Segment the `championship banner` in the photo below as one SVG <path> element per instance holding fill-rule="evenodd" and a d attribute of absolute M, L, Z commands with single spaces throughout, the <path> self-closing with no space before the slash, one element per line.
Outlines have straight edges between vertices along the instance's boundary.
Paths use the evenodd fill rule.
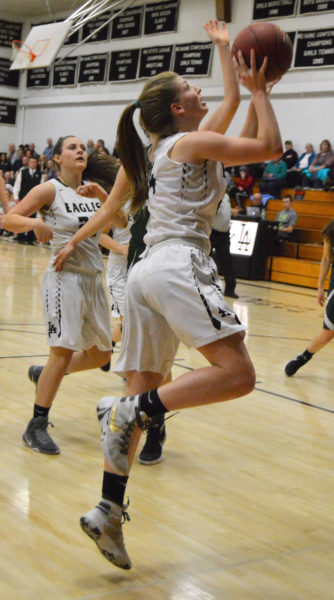
<path fill-rule="evenodd" d="M 334 12 L 334 0 L 325 1 L 323 0 L 300 0 L 300 7 L 299 12 L 301 15 L 308 14 L 320 14 L 324 12 Z"/>
<path fill-rule="evenodd" d="M 294 16 L 296 11 L 297 0 L 267 0 L 269 1 L 254 0 L 253 11 L 253 20 L 271 19 L 276 18 L 287 17 Z"/>
<path fill-rule="evenodd" d="M 297 31 L 297 43 L 294 66 L 296 68 L 323 67 L 334 66 L 334 28 L 310 31 Z"/>
<path fill-rule="evenodd" d="M 16 88 L 19 87 L 19 70 L 10 70 L 11 60 L 4 58 L 0 58 L 0 85 L 12 87 Z"/>
<path fill-rule="evenodd" d="M 205 76 L 210 75 L 213 52 L 213 46 L 212 42 L 206 42 L 202 43 L 192 42 L 194 43 L 182 44 L 177 44 L 175 47 L 174 64 L 173 70 L 182 76 Z"/>
<path fill-rule="evenodd" d="M 83 25 L 82 32 L 82 38 L 83 40 L 95 30 L 104 24 L 110 14 L 106 13 L 94 19 L 90 20 Z M 110 23 L 108 23 L 97 32 L 89 39 L 84 43 L 89 43 L 107 41 L 109 38 L 109 29 Z"/>
<path fill-rule="evenodd" d="M 169 71 L 171 68 L 173 45 L 168 46 L 154 47 L 141 49 L 139 67 L 139 73 L 138 78 L 148 78 L 164 71 Z"/>
<path fill-rule="evenodd" d="M 16 121 L 17 103 L 19 102 L 15 99 L 0 97 L 0 123 L 3 124 L 15 125 Z"/>
<path fill-rule="evenodd" d="M 12 41 L 14 40 L 21 39 L 22 23 L 13 23 L 2 20 L 0 20 L 0 46 L 5 47 L 12 47 Z"/>
<path fill-rule="evenodd" d="M 113 19 L 112 24 L 111 39 L 125 39 L 137 37 L 141 35 L 144 8 L 143 5 L 123 11 L 119 16 L 117 16 Z"/>
<path fill-rule="evenodd" d="M 179 5 L 178 0 L 169 0 L 157 3 L 147 4 L 145 6 L 144 35 L 159 34 L 169 32 L 175 32 L 177 28 L 178 9 Z"/>
<path fill-rule="evenodd" d="M 27 70 L 27 88 L 46 88 L 50 87 L 51 71 L 50 67 L 45 67 L 41 68 L 31 69 Z"/>
<path fill-rule="evenodd" d="M 133 50 L 128 50 L 113 52 L 111 54 L 111 59 L 108 80 L 110 82 L 131 81 L 136 80 L 137 76 L 138 65 L 140 49 L 135 49 Z"/>
<path fill-rule="evenodd" d="M 80 59 L 79 75 L 78 82 L 80 84 L 103 83 L 105 82 L 107 68 L 108 54 L 107 53 L 103 54 L 97 54 L 86 56 L 81 56 Z"/>
<path fill-rule="evenodd" d="M 76 85 L 78 66 L 78 57 L 74 57 L 72 58 L 66 58 L 58 64 L 56 63 L 53 67 L 53 87 L 59 87 L 74 86 Z"/>

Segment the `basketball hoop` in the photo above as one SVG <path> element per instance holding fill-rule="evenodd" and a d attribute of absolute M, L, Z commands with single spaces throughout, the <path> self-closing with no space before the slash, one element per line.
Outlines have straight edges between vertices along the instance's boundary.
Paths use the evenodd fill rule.
<path fill-rule="evenodd" d="M 50 41 L 50 38 L 41 40 L 37 40 L 31 48 L 27 43 L 20 40 L 12 40 L 12 61 L 26 62 L 28 60 L 31 64 L 39 56 L 44 52 Z"/>

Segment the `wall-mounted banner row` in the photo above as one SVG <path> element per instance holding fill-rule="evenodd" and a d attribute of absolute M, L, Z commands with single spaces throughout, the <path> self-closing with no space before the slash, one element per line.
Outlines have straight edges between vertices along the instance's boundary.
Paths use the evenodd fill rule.
<path fill-rule="evenodd" d="M 253 9 L 253 20 L 271 19 L 287 17 L 292 17 L 298 15 L 302 16 L 312 14 L 322 14 L 322 13 L 334 11 L 334 0 L 269 0 L 265 1 L 259 0 L 254 0 Z"/>
<path fill-rule="evenodd" d="M 15 99 L 11 99 L 3 97 L 0 97 L 0 124 L 4 124 L 15 125 L 16 121 L 17 103 L 19 102 Z"/>
<path fill-rule="evenodd" d="M 86 56 L 67 58 L 49 68 L 31 69 L 27 71 L 27 87 L 32 88 L 73 86 L 77 84 L 90 84 L 110 82 L 134 81 L 150 77 L 166 70 L 174 70 L 183 76 L 209 76 L 211 69 L 213 50 L 213 43 L 192 42 L 187 44 L 160 46 L 111 52 Z"/>

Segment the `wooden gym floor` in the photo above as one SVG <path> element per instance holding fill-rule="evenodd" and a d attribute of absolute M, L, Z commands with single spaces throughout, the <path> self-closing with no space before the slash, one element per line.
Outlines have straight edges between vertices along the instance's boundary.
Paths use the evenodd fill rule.
<path fill-rule="evenodd" d="M 332 600 L 334 596 L 333 552 L 334 548 L 334 484 L 333 451 L 334 398 L 333 345 L 328 346 L 293 378 L 284 376 L 284 363 L 302 350 L 321 327 L 323 310 L 316 304 L 315 290 L 265 282 L 239 282 L 237 288 L 240 297 L 233 306 L 248 328 L 247 344 L 257 371 L 256 390 L 248 396 L 228 403 L 183 411 L 167 422 L 168 438 L 162 463 L 148 467 L 135 464 L 128 489 L 131 521 L 124 526 L 126 545 L 134 565 L 131 571 L 120 571 L 105 560 L 79 526 L 79 518 L 100 499 L 102 460 L 95 409 L 97 398 L 108 393 L 123 394 L 124 386 L 117 376 L 97 370 L 65 377 L 50 416 L 55 428 L 50 431 L 61 448 L 60 456 L 43 456 L 23 447 L 21 436 L 32 413 L 34 386 L 26 379 L 29 365 L 45 363 L 48 352 L 41 313 L 40 284 L 49 256 L 49 249 L 19 245 L 0 240 L 1 281 L 0 367 L 1 371 L 0 432 L 2 455 L 0 505 L 0 571 L 2 600 L 214 600 Z M 199 354 L 182 346 L 175 362 L 174 377 L 205 363 Z"/>

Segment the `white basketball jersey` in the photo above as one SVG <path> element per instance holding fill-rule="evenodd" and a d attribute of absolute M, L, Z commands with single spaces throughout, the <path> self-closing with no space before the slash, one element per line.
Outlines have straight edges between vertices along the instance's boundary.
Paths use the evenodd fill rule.
<path fill-rule="evenodd" d="M 160 140 L 154 154 L 154 159 L 150 179 L 149 201 L 148 205 L 150 214 L 147 230 L 144 240 L 148 247 L 169 240 L 178 240 L 193 244 L 208 253 L 210 252 L 210 243 L 209 239 L 218 204 L 222 198 L 226 187 L 221 162 L 206 160 L 200 164 L 193 164 L 178 162 L 171 159 L 169 155 L 176 141 L 188 133 L 182 132 Z"/>
<path fill-rule="evenodd" d="M 42 208 L 40 211 L 42 217 L 45 222 L 53 231 L 53 238 L 51 242 L 51 248 L 52 250 L 49 266 L 51 268 L 55 255 L 89 219 L 100 207 L 100 201 L 96 198 L 91 199 L 83 197 L 57 179 L 52 179 L 47 183 L 51 183 L 55 189 L 55 197 L 51 206 Z M 83 272 L 88 271 L 97 272 L 102 272 L 104 269 L 103 259 L 99 247 L 100 233 L 88 238 L 77 245 L 73 253 L 67 260 L 64 265 L 64 270 Z"/>

